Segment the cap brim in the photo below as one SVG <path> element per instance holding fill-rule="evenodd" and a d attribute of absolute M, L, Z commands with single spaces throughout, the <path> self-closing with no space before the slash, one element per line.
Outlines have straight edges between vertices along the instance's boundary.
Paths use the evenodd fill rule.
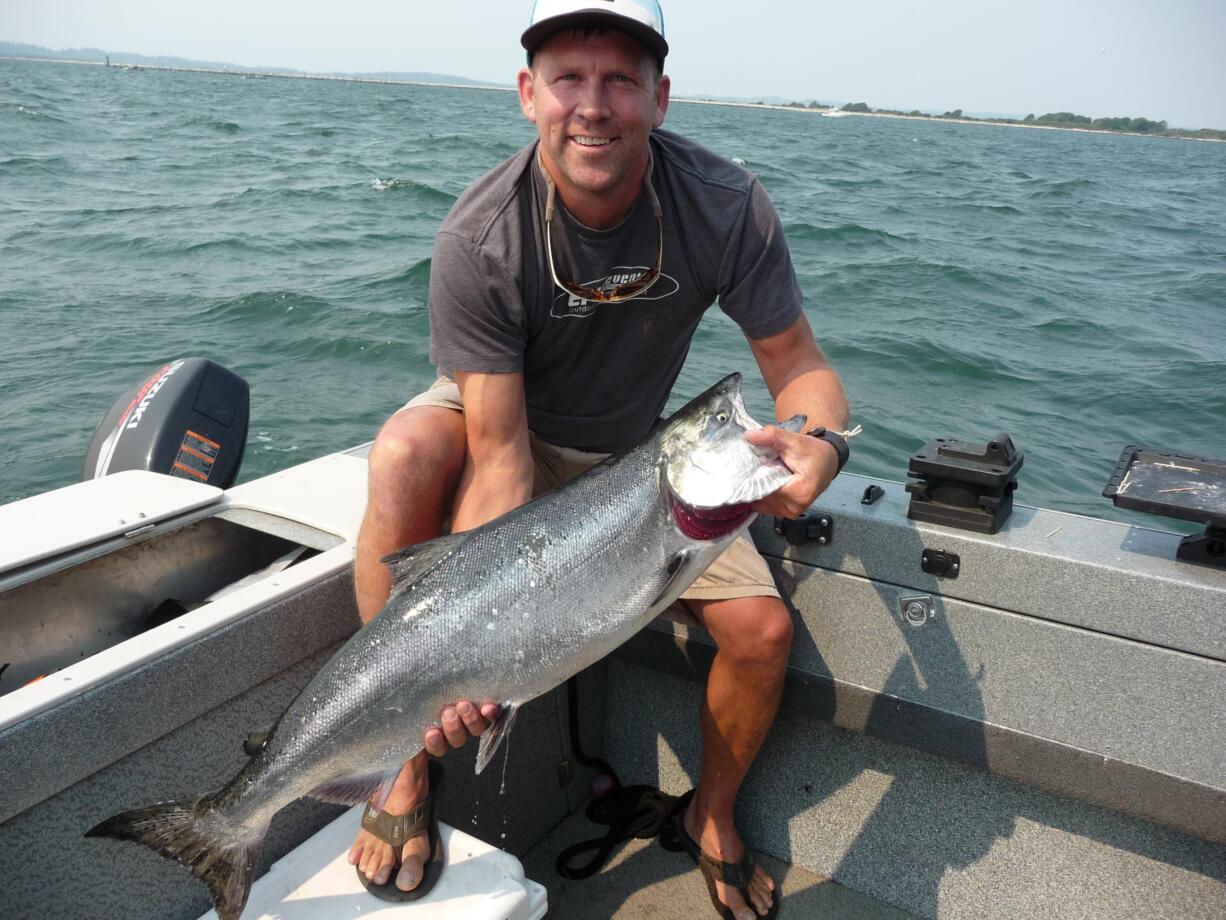
<path fill-rule="evenodd" d="M 668 55 L 669 47 L 665 39 L 651 27 L 621 15 L 594 10 L 564 14 L 549 18 L 531 26 L 521 35 L 521 45 L 529 52 L 533 52 L 550 37 L 562 31 L 587 27 L 609 28 L 626 33 L 640 42 L 655 56 L 662 59 Z"/>

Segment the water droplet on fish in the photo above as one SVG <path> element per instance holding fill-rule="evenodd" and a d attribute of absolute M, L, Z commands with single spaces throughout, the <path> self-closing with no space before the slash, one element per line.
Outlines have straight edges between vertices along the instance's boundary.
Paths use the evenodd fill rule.
<path fill-rule="evenodd" d="M 530 587 L 534 588 L 537 586 L 537 582 L 535 580 L 531 580 L 533 581 L 530 581 Z"/>
<path fill-rule="evenodd" d="M 492 622 L 488 622 L 486 629 L 491 630 L 495 629 L 495 624 Z"/>

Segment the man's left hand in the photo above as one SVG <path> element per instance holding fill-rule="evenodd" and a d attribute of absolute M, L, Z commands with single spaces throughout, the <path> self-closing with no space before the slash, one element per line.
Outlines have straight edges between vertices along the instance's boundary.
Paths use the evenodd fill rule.
<path fill-rule="evenodd" d="M 794 519 L 806 512 L 811 504 L 829 485 L 838 473 L 838 456 L 833 446 L 826 441 L 803 434 L 792 433 L 775 425 L 745 433 L 745 437 L 753 445 L 777 449 L 780 460 L 795 474 L 781 488 L 753 505 L 753 510 L 759 513 Z"/>

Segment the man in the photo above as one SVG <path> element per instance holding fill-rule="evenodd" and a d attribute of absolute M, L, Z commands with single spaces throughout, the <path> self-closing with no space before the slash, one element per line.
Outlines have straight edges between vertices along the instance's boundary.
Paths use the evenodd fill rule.
<path fill-rule="evenodd" d="M 661 71 L 668 49 L 656 0 L 538 0 L 522 42 L 530 64 L 517 75 L 521 109 L 538 130 L 539 140 L 474 183 L 452 210 L 436 240 L 430 289 L 431 357 L 445 377 L 391 418 L 380 432 L 370 455 L 369 501 L 358 544 L 355 574 L 360 615 L 369 621 L 386 601 L 391 579 L 378 559 L 399 547 L 435 537 L 449 518 L 454 531 L 479 526 L 642 437 L 662 410 L 703 312 L 715 301 L 741 325 L 782 419 L 800 413 L 836 432 L 847 426 L 847 404 L 838 378 L 813 341 L 777 215 L 757 181 L 730 162 L 659 128 L 668 108 L 670 81 Z M 701 713 L 703 751 L 699 783 L 679 823 L 695 848 L 718 862 L 737 864 L 747 854 L 732 819 L 736 795 L 778 709 L 793 626 L 763 560 L 743 536 L 682 598 L 718 644 Z M 832 432 L 808 437 L 770 427 L 749 436 L 756 444 L 773 444 L 796 475 L 757 510 L 795 518 L 830 483 L 846 459 L 846 443 Z M 373 886 L 420 892 L 425 861 L 438 859 L 423 835 L 395 848 L 364 830 L 349 857 Z M 734 885 L 703 864 L 713 899 L 724 916 L 774 915 L 774 881 L 747 863 L 748 875 Z M 458 700 L 424 736 L 426 750 L 437 756 L 485 730 L 498 708 Z M 413 811 L 429 795 L 425 753 L 405 766 L 383 809 L 393 816 Z"/>

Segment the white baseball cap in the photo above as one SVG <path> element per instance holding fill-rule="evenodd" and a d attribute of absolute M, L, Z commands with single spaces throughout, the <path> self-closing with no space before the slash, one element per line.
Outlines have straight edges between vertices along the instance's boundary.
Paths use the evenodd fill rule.
<path fill-rule="evenodd" d="M 548 38 L 560 31 L 588 26 L 604 26 L 625 32 L 639 41 L 662 61 L 669 49 L 664 33 L 663 13 L 657 0 L 535 0 L 530 16 L 530 24 L 521 37 L 521 44 L 530 54 Z"/>

